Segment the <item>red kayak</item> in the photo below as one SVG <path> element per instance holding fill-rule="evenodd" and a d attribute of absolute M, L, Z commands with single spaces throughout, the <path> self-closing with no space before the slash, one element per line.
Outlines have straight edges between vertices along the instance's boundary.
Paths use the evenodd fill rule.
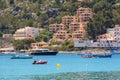
<path fill-rule="evenodd" d="M 42 60 L 40 61 L 35 61 L 31 64 L 47 64 L 47 60 Z"/>

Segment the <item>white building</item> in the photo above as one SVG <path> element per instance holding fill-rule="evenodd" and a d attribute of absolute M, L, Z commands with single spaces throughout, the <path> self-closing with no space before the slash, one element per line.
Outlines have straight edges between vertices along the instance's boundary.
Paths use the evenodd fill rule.
<path fill-rule="evenodd" d="M 33 39 L 38 36 L 39 36 L 39 28 L 30 27 L 26 27 L 24 28 L 18 29 L 13 36 L 14 39 L 17 40 L 29 39 Z"/>
<path fill-rule="evenodd" d="M 90 40 L 86 41 L 83 41 L 78 40 L 74 41 L 74 47 L 102 47 L 100 48 L 104 47 L 102 48 L 106 47 L 110 48 L 108 47 L 120 47 L 120 42 L 113 42 L 109 41 L 109 42 L 104 41 L 100 42 L 93 42 L 92 40 L 88 41 Z"/>
<path fill-rule="evenodd" d="M 12 38 L 12 34 L 3 34 L 3 38 Z"/>
<path fill-rule="evenodd" d="M 120 42 L 120 25 L 115 25 L 115 28 L 113 28 L 114 32 L 114 37 L 115 41 Z"/>
<path fill-rule="evenodd" d="M 89 47 L 120 47 L 120 25 L 115 25 L 115 27 L 113 28 L 109 28 L 107 29 L 107 33 L 97 36 L 97 42 L 85 41 L 78 41 L 80 40 L 74 41 L 74 47 L 86 47 L 84 46 Z"/>
<path fill-rule="evenodd" d="M 75 40 L 74 43 L 74 47 L 90 47 L 94 46 L 93 43 L 93 41 L 91 40 L 85 40 L 87 41 L 79 40 Z"/>
<path fill-rule="evenodd" d="M 102 35 L 100 35 L 96 38 L 98 38 L 97 41 L 99 41 L 99 47 L 120 47 L 120 25 L 115 25 L 115 27 L 113 28 L 109 28 L 107 29 L 107 33 Z"/>
<path fill-rule="evenodd" d="M 0 48 L 0 53 L 7 53 L 5 54 L 11 53 L 15 51 L 14 47 L 10 47 L 6 48 Z"/>

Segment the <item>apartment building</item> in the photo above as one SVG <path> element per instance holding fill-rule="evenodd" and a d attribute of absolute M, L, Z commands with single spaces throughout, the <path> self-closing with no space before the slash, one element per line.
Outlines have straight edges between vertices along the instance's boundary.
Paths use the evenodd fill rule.
<path fill-rule="evenodd" d="M 108 46 L 106 47 L 111 46 L 109 47 L 114 46 L 111 44 L 115 44 L 114 37 L 114 35 L 109 33 L 105 33 L 107 34 L 104 34 L 97 36 L 97 41 L 99 42 L 98 46 L 101 47 L 105 47 Z"/>
<path fill-rule="evenodd" d="M 31 39 L 33 39 L 39 35 L 39 28 L 29 27 L 24 27 L 26 28 L 21 28 L 17 30 L 16 31 L 14 35 L 13 33 L 13 38 L 16 40 Z"/>
<path fill-rule="evenodd" d="M 74 32 L 79 29 L 80 24 L 78 23 L 80 22 L 72 22 L 71 24 L 70 22 L 69 29 L 71 33 Z"/>
<path fill-rule="evenodd" d="M 103 41 L 107 41 L 114 40 L 114 35 L 112 34 L 107 33 L 105 34 L 104 34 L 97 36 L 97 41 L 100 41 L 98 42 Z"/>
<path fill-rule="evenodd" d="M 77 10 L 77 14 L 76 14 L 78 17 L 80 22 L 80 19 L 86 27 L 87 22 L 88 24 L 89 18 L 90 20 L 93 16 L 93 13 L 91 8 L 87 8 L 79 7 Z"/>
<path fill-rule="evenodd" d="M 108 27 L 107 32 L 108 33 L 97 36 L 97 39 L 100 40 L 112 40 L 110 39 L 120 42 L 120 25 L 115 25 L 115 27 L 113 28 L 109 28 Z"/>
<path fill-rule="evenodd" d="M 53 35 L 52 41 L 57 42 L 62 42 L 66 41 L 69 37 L 69 35 L 66 30 L 61 30 L 59 31 Z"/>
<path fill-rule="evenodd" d="M 45 42 L 38 42 L 36 43 L 31 43 L 31 48 L 34 49 L 47 48 L 48 48 L 48 46 L 49 44 Z"/>
<path fill-rule="evenodd" d="M 107 29 L 107 33 L 97 36 L 97 42 L 93 42 L 89 45 L 87 46 L 90 47 L 120 47 L 120 25 L 115 25 L 115 27 L 113 28 L 109 28 Z M 76 40 L 75 42 L 74 40 L 74 46 L 77 47 L 85 47 L 80 44 L 88 45 L 83 41 L 84 42 L 80 42 L 80 40 Z"/>
<path fill-rule="evenodd" d="M 93 14 L 92 9 L 90 8 L 79 7 L 77 10 L 77 16 L 81 16 L 81 15 L 86 13 L 87 14 L 88 12 L 88 15 L 85 16 L 88 17 L 92 18 Z"/>
<path fill-rule="evenodd" d="M 12 34 L 3 34 L 2 38 L 12 38 Z"/>
<path fill-rule="evenodd" d="M 92 2 L 94 0 L 76 0 L 79 2 Z"/>
<path fill-rule="evenodd" d="M 113 34 L 114 38 L 115 41 L 120 42 L 120 25 L 115 25 L 115 27 L 110 29 L 110 28 L 106 29 L 108 30 L 106 31 L 110 33 Z"/>
<path fill-rule="evenodd" d="M 80 21 L 79 26 L 76 30 L 76 32 L 75 30 L 72 34 L 72 39 L 75 40 L 83 40 L 81 39 L 85 38 L 85 30 L 81 22 Z"/>
<path fill-rule="evenodd" d="M 84 32 L 80 30 L 78 30 L 73 33 L 72 34 L 72 39 L 75 40 L 83 40 L 81 39 L 85 38 Z"/>
<path fill-rule="evenodd" d="M 62 23 L 67 26 L 69 26 L 70 23 L 74 21 L 77 22 L 78 22 L 78 18 L 75 16 L 67 16 L 69 15 L 62 17 Z"/>
<path fill-rule="evenodd" d="M 96 45 L 96 43 L 94 44 L 93 40 L 75 40 L 74 43 L 74 47 L 97 47 L 98 42 Z"/>
<path fill-rule="evenodd" d="M 102 47 L 118 47 L 119 46 L 120 48 L 120 25 L 115 25 L 115 27 L 113 28 L 109 28 L 108 27 L 107 32 L 108 33 L 97 36 L 97 41 L 99 41 L 99 46 Z"/>
<path fill-rule="evenodd" d="M 60 30 L 65 30 L 66 29 L 65 25 L 61 23 L 62 24 L 58 24 L 56 23 L 54 24 L 50 24 L 49 27 L 49 31 L 53 33 L 55 33 Z"/>

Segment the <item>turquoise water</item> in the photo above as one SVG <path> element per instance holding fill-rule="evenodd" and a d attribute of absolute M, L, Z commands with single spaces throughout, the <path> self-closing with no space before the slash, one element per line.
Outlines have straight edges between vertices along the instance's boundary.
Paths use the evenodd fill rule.
<path fill-rule="evenodd" d="M 0 56 L 0 80 L 120 80 L 120 53 L 118 56 L 118 54 L 113 55 L 112 58 L 83 58 L 79 55 L 73 54 L 58 54 L 55 56 L 35 56 L 33 57 L 34 59 L 14 59 L 10 59 L 10 55 L 5 55 Z M 39 60 L 48 60 L 48 62 L 47 64 L 39 65 L 33 65 L 32 62 L 34 61 L 35 58 L 36 59 Z M 56 64 L 60 64 L 61 65 L 60 69 L 57 68 Z"/>

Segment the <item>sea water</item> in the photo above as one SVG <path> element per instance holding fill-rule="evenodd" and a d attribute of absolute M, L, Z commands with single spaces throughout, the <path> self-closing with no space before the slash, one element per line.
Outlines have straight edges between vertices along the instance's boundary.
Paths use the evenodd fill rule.
<path fill-rule="evenodd" d="M 0 80 L 120 80 L 120 54 L 115 54 L 111 57 L 113 58 L 83 58 L 79 55 L 75 54 L 58 54 L 54 56 L 33 56 L 33 59 L 10 59 L 11 56 L 9 55 L 4 55 L 0 56 Z M 34 65 L 32 64 L 34 60 L 46 60 L 49 62 L 46 64 Z M 58 68 L 57 64 L 61 65 Z"/>

